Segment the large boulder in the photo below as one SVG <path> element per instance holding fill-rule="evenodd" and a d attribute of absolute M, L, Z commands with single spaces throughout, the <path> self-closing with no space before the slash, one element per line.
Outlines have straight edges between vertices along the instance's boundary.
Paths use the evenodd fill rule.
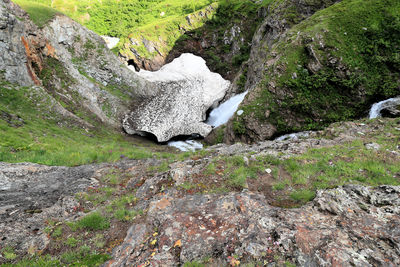
<path fill-rule="evenodd" d="M 140 71 L 139 75 L 148 81 L 153 83 L 160 93 L 153 98 L 144 101 L 125 117 L 123 121 L 123 127 L 128 134 L 136 134 L 143 135 L 149 133 L 154 134 L 159 142 L 165 142 L 176 136 L 198 134 L 202 136 L 206 136 L 211 132 L 212 127 L 204 123 L 206 119 L 206 112 L 223 98 L 230 82 L 225 80 L 218 74 L 210 71 L 202 58 L 189 54 L 182 54 L 182 55 L 156 72 Z"/>

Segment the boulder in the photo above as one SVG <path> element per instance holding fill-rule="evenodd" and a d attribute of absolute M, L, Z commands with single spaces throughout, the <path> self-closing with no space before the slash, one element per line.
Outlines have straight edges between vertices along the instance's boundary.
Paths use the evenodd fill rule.
<path fill-rule="evenodd" d="M 144 135 L 150 133 L 156 136 L 158 142 L 165 142 L 176 136 L 198 134 L 202 136 L 206 136 L 211 132 L 212 127 L 203 122 L 206 120 L 206 112 L 223 98 L 230 82 L 224 79 L 218 74 L 210 71 L 202 58 L 189 54 L 182 54 L 182 55 L 156 72 L 140 71 L 139 76 L 154 84 L 152 85 L 158 88 L 160 93 L 154 97 L 144 101 L 128 114 L 125 117 L 123 121 L 123 127 L 128 134 L 133 134 Z"/>

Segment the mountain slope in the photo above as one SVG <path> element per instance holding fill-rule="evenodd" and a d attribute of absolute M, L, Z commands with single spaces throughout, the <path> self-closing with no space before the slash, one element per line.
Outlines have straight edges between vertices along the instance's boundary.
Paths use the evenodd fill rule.
<path fill-rule="evenodd" d="M 40 28 L 32 22 L 27 14 L 12 2 L 2 1 L 0 8 L 2 45 L 0 49 L 1 92 L 0 107 L 1 116 L 0 123 L 1 127 L 0 160 L 13 162 L 28 161 L 53 165 L 74 165 L 98 161 L 117 160 L 121 155 L 132 157 L 152 157 L 152 152 L 137 147 L 137 143 L 126 140 L 121 132 L 120 119 L 128 107 L 141 99 L 151 96 L 157 90 L 124 66 L 113 53 L 106 48 L 102 38 L 68 18 L 51 11 Z M 48 8 L 40 5 L 36 12 L 43 15 Z"/>
<path fill-rule="evenodd" d="M 293 6 L 291 1 L 287 1 L 272 3 L 269 8 L 271 14 L 259 29 L 253 41 L 246 84 L 246 89 L 251 91 L 240 108 L 244 111 L 243 116 L 236 116 L 228 126 L 226 141 L 238 140 L 247 141 L 263 140 L 282 133 L 321 128 L 334 121 L 347 120 L 365 116 L 373 102 L 400 94 L 399 66 L 400 34 L 400 6 L 398 1 L 389 0 L 381 1 L 373 1 L 345 0 L 317 12 L 311 17 L 300 22 L 295 20 L 301 18 L 302 8 L 307 12 L 298 0 Z M 288 26 L 275 25 L 277 21 L 287 21 Z M 287 5 L 294 9 L 288 14 Z"/>

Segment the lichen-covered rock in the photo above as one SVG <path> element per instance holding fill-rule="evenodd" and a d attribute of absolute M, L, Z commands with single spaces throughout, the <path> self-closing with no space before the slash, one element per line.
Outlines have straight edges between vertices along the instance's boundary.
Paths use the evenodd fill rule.
<path fill-rule="evenodd" d="M 11 82 L 19 83 L 20 85 L 27 86 L 34 84 L 36 77 L 33 72 L 31 63 L 29 59 L 29 55 L 26 54 L 26 49 L 24 45 L 24 40 L 26 43 L 26 38 L 33 39 L 32 35 L 37 31 L 36 25 L 29 21 L 29 17 L 21 10 L 11 2 L 2 0 L 0 3 L 0 70 L 4 72 L 5 78 Z"/>
<path fill-rule="evenodd" d="M 215 195 L 197 195 L 176 199 L 167 196 L 154 201 L 150 205 L 146 222 L 132 226 L 131 232 L 136 231 L 136 234 L 129 234 L 122 245 L 114 251 L 113 260 L 104 266 L 128 266 L 149 263 L 153 266 L 174 266 L 208 256 L 220 259 L 228 265 L 234 255 L 243 262 L 261 262 L 266 265 L 272 260 L 279 258 L 282 263 L 288 261 L 303 266 L 330 266 L 336 264 L 340 266 L 352 265 L 357 266 L 395 266 L 400 264 L 399 246 L 400 242 L 400 211 L 399 207 L 400 187 L 386 186 L 375 188 L 359 186 L 346 186 L 335 189 L 319 191 L 314 201 L 301 208 L 295 209 L 283 209 L 269 206 L 262 195 L 251 193 L 233 193 L 221 196 Z M 153 228 L 158 228 L 154 249 L 147 244 L 154 239 Z"/>
<path fill-rule="evenodd" d="M 198 134 L 202 136 L 207 136 L 212 129 L 210 125 L 205 124 L 207 110 L 214 106 L 223 98 L 230 83 L 222 78 L 219 74 L 210 72 L 206 65 L 204 60 L 191 54 L 182 54 L 182 55 L 156 72 L 140 71 L 139 75 L 148 81 L 153 83 L 155 87 L 160 88 L 160 93 L 153 98 L 143 102 L 124 118 L 123 122 L 123 126 L 126 132 L 130 134 L 143 134 L 150 133 L 156 136 L 158 142 L 164 142 L 176 136 Z"/>

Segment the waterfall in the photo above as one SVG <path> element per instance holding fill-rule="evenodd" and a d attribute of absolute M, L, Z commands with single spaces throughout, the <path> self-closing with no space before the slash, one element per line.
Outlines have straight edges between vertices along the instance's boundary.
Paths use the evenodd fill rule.
<path fill-rule="evenodd" d="M 246 92 L 236 95 L 232 97 L 220 105 L 216 108 L 212 110 L 206 122 L 210 126 L 217 127 L 226 123 L 233 116 L 241 102 L 243 101 L 247 93 L 247 90 Z M 182 151 L 195 151 L 203 148 L 202 144 L 196 141 L 192 140 L 188 140 L 184 141 L 169 141 L 167 145 L 175 147 Z M 238 111 L 238 115 L 242 115 L 243 111 Z"/>
<path fill-rule="evenodd" d="M 212 110 L 206 123 L 214 127 L 217 127 L 226 123 L 233 116 L 241 102 L 243 101 L 247 93 L 247 91 L 240 94 L 234 96 L 229 99 L 216 108 Z"/>
<path fill-rule="evenodd" d="M 369 119 L 373 119 L 376 118 L 381 117 L 381 111 L 388 108 L 393 108 L 399 105 L 400 105 L 400 97 L 395 97 L 397 98 L 392 98 L 376 103 L 372 105 L 369 115 Z"/>

